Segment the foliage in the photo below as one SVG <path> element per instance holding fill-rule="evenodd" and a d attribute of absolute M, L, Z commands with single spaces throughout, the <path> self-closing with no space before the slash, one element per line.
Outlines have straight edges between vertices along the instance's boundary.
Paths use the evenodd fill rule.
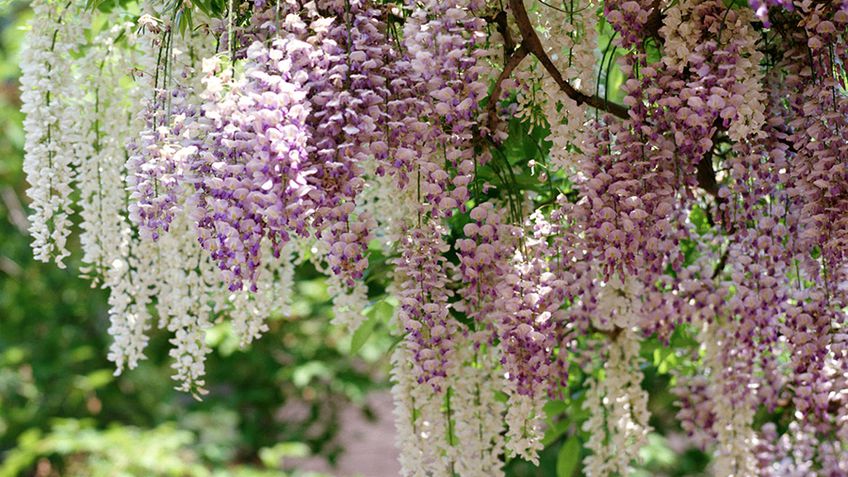
<path fill-rule="evenodd" d="M 35 430 L 21 436 L 19 445 L 7 457 L 0 469 L 0 475 L 13 477 L 29 467 L 39 458 L 38 475 L 57 475 L 75 477 L 149 476 L 153 477 L 178 475 L 188 477 L 282 477 L 288 474 L 255 467 L 238 465 L 209 469 L 197 451 L 202 449 L 193 433 L 167 425 L 161 425 L 153 429 L 143 430 L 127 426 L 118 426 L 103 430 L 92 429 L 90 422 L 74 420 L 63 420 L 56 423 L 48 435 L 42 436 Z M 273 452 L 274 458 L 266 463 L 270 469 L 280 465 L 283 457 L 290 455 L 303 455 L 303 451 L 292 453 L 298 447 L 282 447 L 278 444 L 274 449 L 266 448 L 260 450 L 264 453 Z M 60 465 L 55 469 L 44 457 L 59 456 Z M 314 474 L 292 474 L 304 477 L 321 477 Z"/>

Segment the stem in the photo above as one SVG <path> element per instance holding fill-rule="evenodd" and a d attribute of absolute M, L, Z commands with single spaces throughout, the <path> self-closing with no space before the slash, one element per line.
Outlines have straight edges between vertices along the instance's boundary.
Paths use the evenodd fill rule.
<path fill-rule="evenodd" d="M 579 91 L 566 81 L 547 54 L 530 21 L 522 0 L 510 0 L 509 4 L 522 36 L 522 43 L 541 63 L 558 85 L 562 91 L 579 105 L 585 104 L 623 119 L 628 119 L 628 110 L 625 106 L 613 103 L 608 103 L 596 95 L 590 96 Z"/>

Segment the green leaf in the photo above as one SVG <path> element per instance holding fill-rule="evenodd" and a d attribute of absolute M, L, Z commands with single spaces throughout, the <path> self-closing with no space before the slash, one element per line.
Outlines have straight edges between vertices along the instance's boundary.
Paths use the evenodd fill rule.
<path fill-rule="evenodd" d="M 356 354 L 362 347 L 373 333 L 375 327 L 379 320 L 374 316 L 366 320 L 358 327 L 354 333 L 351 341 L 350 354 Z"/>
<path fill-rule="evenodd" d="M 660 374 L 667 374 L 677 363 L 677 358 L 673 350 L 665 348 L 657 348 L 654 353 L 654 365 Z"/>
<path fill-rule="evenodd" d="M 543 409 L 545 413 L 549 418 L 556 416 L 565 412 L 568 408 L 568 403 L 562 400 L 550 400 L 544 404 Z"/>
<path fill-rule="evenodd" d="M 555 442 L 567 432 L 570 425 L 570 422 L 566 420 L 548 426 L 544 436 L 542 440 L 542 445 L 546 447 L 551 444 Z"/>
<path fill-rule="evenodd" d="M 211 3 L 207 0 L 192 0 L 192 4 L 196 7 L 202 12 L 208 16 L 213 16 L 211 8 Z"/>
<path fill-rule="evenodd" d="M 299 442 L 282 442 L 270 447 L 264 447 L 259 450 L 259 457 L 263 464 L 268 468 L 275 469 L 281 466 L 284 458 L 289 457 L 306 457 L 310 455 L 310 449 L 305 443 Z"/>
<path fill-rule="evenodd" d="M 696 205 L 692 207 L 689 216 L 689 218 L 693 225 L 695 225 L 696 230 L 699 235 L 703 235 L 710 231 L 712 227 L 709 223 L 709 218 L 706 211 L 704 211 L 700 206 Z"/>
<path fill-rule="evenodd" d="M 580 458 L 581 444 L 579 439 L 576 434 L 575 434 L 566 441 L 560 449 L 557 458 L 556 469 L 557 473 L 557 477 L 569 477 L 573 476 L 578 464 Z"/>
<path fill-rule="evenodd" d="M 394 312 L 394 306 L 384 299 L 378 301 L 373 305 L 367 308 L 364 313 L 368 318 L 358 327 L 354 333 L 351 341 L 350 354 L 355 354 L 362 348 L 372 334 L 377 324 L 381 322 L 388 322 Z"/>
<path fill-rule="evenodd" d="M 91 372 L 84 376 L 78 376 L 76 380 L 76 384 L 78 388 L 84 391 L 92 391 L 103 387 L 113 381 L 114 377 L 113 371 L 108 369 L 103 369 Z"/>
<path fill-rule="evenodd" d="M 332 371 L 329 369 L 325 363 L 318 361 L 311 361 L 295 368 L 292 374 L 292 381 L 298 388 L 302 388 L 307 385 L 316 377 L 326 377 L 330 376 Z"/>

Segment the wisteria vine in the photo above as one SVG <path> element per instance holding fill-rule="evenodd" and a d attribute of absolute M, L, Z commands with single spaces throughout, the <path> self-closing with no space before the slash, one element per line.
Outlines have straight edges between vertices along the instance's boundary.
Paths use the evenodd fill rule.
<path fill-rule="evenodd" d="M 392 382 L 403 476 L 502 476 L 504 461 L 517 457 L 536 463 L 556 423 L 545 403 L 574 403 L 578 446 L 587 476 L 629 475 L 651 430 L 643 348 L 651 340 L 681 364 L 671 372 L 679 422 L 693 443 L 712 453 L 715 476 L 847 476 L 848 461 L 848 1 L 617 0 L 397 1 L 364 0 L 176 2 L 165 5 L 149 0 L 96 7 L 77 0 L 33 0 L 34 15 L 21 62 L 32 236 L 35 258 L 62 266 L 70 254 L 68 239 L 79 215 L 82 273 L 110 290 L 111 359 L 119 373 L 142 360 L 150 329 L 157 326 L 171 333 L 174 376 L 182 390 L 204 394 L 205 331 L 219 320 L 230 320 L 243 345 L 263 335 L 267 314 L 287 311 L 294 268 L 308 261 L 327 274 L 338 324 L 353 333 L 373 297 L 365 282 L 378 253 L 393 278 L 388 290 L 398 302 L 390 327 L 401 341 L 392 352 Z M 783 416 L 765 422 L 762 413 Z"/>

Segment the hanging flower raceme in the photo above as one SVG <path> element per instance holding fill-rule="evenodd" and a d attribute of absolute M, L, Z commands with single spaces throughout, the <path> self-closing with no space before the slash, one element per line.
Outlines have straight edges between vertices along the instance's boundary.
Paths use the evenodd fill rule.
<path fill-rule="evenodd" d="M 196 148 L 184 145 L 190 141 L 185 123 L 194 119 L 197 114 L 197 106 L 187 102 L 188 91 L 178 88 L 171 92 L 160 90 L 154 92 L 155 99 L 142 112 L 146 126 L 133 143 L 127 146 L 131 153 L 127 166 L 131 173 L 127 181 L 133 192 L 131 197 L 134 201 L 129 210 L 131 219 L 139 226 L 142 233 L 155 240 L 159 238 L 161 232 L 168 232 L 171 223 L 181 207 L 179 199 L 183 184 L 183 175 L 189 166 L 189 160 Z M 174 117 L 156 104 L 166 104 L 166 95 L 173 96 L 172 110 Z"/>
<path fill-rule="evenodd" d="M 294 38 L 277 39 L 270 48 L 255 42 L 248 50 L 244 76 L 231 82 L 226 72 L 217 76 L 223 66 L 215 59 L 209 59 L 204 67 L 207 73 L 203 118 L 198 126 L 204 139 L 192 149 L 191 181 L 197 190 L 190 205 L 192 215 L 197 224 L 200 242 L 225 272 L 232 289 L 240 289 L 243 280 L 253 285 L 262 262 L 261 245 L 263 237 L 272 243 L 272 253 L 279 257 L 283 244 L 289 240 L 291 234 L 307 234 L 306 224 L 313 207 L 307 198 L 311 188 L 306 179 L 316 171 L 308 159 L 307 144 L 309 136 L 306 124 L 310 108 L 306 103 L 308 71 L 316 55 L 309 44 Z"/>
<path fill-rule="evenodd" d="M 310 154 L 314 157 L 315 173 L 307 180 L 313 187 L 311 197 L 315 202 L 314 225 L 321 231 L 323 240 L 329 244 L 327 258 L 331 271 L 344 277 L 346 287 L 353 287 L 355 280 L 361 279 L 368 264 L 367 247 L 376 223 L 369 214 L 361 211 L 354 213 L 356 198 L 365 185 L 362 177 L 364 162 L 370 157 L 383 161 L 388 150 L 385 134 L 387 89 L 384 64 L 391 58 L 378 12 L 364 1 L 344 2 L 334 0 L 318 3 L 318 8 L 333 13 L 332 24 L 320 19 L 312 25 L 323 37 L 315 47 L 322 49 L 323 57 L 312 70 L 309 83 L 314 113 L 310 117 Z"/>
<path fill-rule="evenodd" d="M 447 364 L 452 352 L 452 338 L 457 331 L 458 323 L 449 316 L 448 300 L 453 293 L 447 287 L 446 261 L 443 256 L 449 247 L 442 239 L 443 228 L 432 222 L 425 226 L 413 228 L 400 244 L 401 256 L 397 259 L 395 272 L 400 280 L 398 321 L 408 335 L 406 339 L 415 361 L 415 373 L 420 384 L 429 383 L 437 391 L 442 390 L 442 383 L 447 374 Z"/>
<path fill-rule="evenodd" d="M 462 227 L 465 238 L 456 240 L 455 247 L 459 260 L 458 270 L 459 279 L 464 285 L 458 292 L 462 299 L 454 308 L 465 313 L 476 325 L 480 329 L 492 332 L 497 325 L 497 320 L 490 315 L 498 313 L 499 288 L 504 273 L 508 273 L 508 263 L 517 233 L 516 229 L 507 223 L 503 211 L 497 209 L 490 203 L 484 203 L 471 210 L 469 215 L 470 221 Z"/>
<path fill-rule="evenodd" d="M 495 311 L 498 319 L 496 324 L 503 354 L 502 362 L 509 380 L 514 384 L 517 393 L 541 399 L 564 382 L 567 376 L 557 376 L 553 365 L 556 342 L 556 327 L 562 323 L 562 313 L 559 309 L 564 299 L 565 286 L 551 270 L 550 263 L 546 260 L 552 252 L 548 240 L 554 231 L 541 215 L 537 215 L 531 223 L 535 230 L 524 238 L 527 255 L 515 254 L 513 269 L 506 271 L 498 291 L 500 301 Z"/>
<path fill-rule="evenodd" d="M 648 424 L 647 395 L 640 385 L 642 376 L 638 368 L 638 341 L 631 330 L 625 330 L 615 337 L 609 345 L 607 361 L 603 368 L 606 374 L 603 381 L 591 382 L 584 405 L 591 415 L 584 425 L 585 430 L 592 432 L 587 447 L 593 452 L 584 460 L 586 476 L 627 475 L 635 461 L 639 459 L 638 451 L 646 442 L 648 433 L 651 429 Z"/>
<path fill-rule="evenodd" d="M 80 100 L 79 82 L 73 79 L 81 73 L 74 67 L 71 55 L 77 52 L 88 18 L 75 2 L 45 0 L 33 3 L 34 20 L 21 56 L 22 111 L 27 115 L 24 124 L 26 138 L 24 171 L 31 186 L 28 191 L 33 212 L 29 218 L 35 257 L 42 261 L 52 261 L 64 268 L 64 259 L 70 255 L 67 245 L 71 225 L 73 181 L 81 156 L 87 155 L 91 144 L 85 127 L 87 112 Z"/>
<path fill-rule="evenodd" d="M 123 259 L 121 247 L 125 239 L 123 235 L 128 226 L 124 208 L 126 191 L 121 188 L 105 186 L 111 183 L 122 183 L 125 164 L 125 145 L 119 137 L 133 133 L 130 126 L 133 121 L 127 119 L 127 111 L 133 108 L 123 90 L 114 88 L 114 84 L 127 80 L 130 67 L 137 56 L 136 52 L 122 48 L 117 43 L 121 38 L 128 37 L 132 41 L 133 23 L 118 21 L 113 27 L 101 33 L 96 40 L 96 46 L 89 49 L 79 65 L 83 81 L 93 86 L 94 94 L 86 97 L 85 107 L 92 109 L 93 113 L 87 119 L 89 123 L 81 127 L 88 128 L 90 147 L 89 151 L 80 151 L 81 157 L 76 180 L 80 194 L 78 201 L 80 207 L 81 229 L 80 240 L 83 251 L 82 261 L 87 264 L 81 271 L 91 277 L 93 283 L 108 282 L 108 274 L 114 263 Z"/>
<path fill-rule="evenodd" d="M 405 45 L 409 56 L 409 80 L 423 85 L 423 117 L 427 122 L 417 152 L 419 159 L 415 170 L 420 199 L 428 204 L 428 212 L 437 218 L 452 215 L 454 208 L 464 212 L 464 204 L 470 197 L 468 188 L 475 167 L 472 140 L 473 130 L 481 113 L 480 103 L 486 95 L 485 66 L 479 59 L 484 38 L 480 33 L 482 20 L 471 15 L 470 9 L 475 6 L 464 2 L 430 2 L 415 8 L 404 30 Z"/>

